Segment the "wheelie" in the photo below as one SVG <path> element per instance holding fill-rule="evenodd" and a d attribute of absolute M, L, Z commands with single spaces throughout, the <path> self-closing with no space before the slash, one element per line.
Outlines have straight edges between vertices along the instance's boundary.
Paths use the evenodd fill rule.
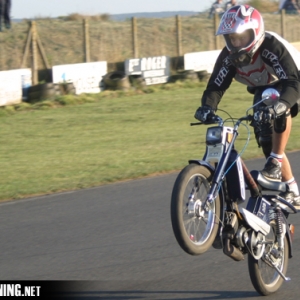
<path fill-rule="evenodd" d="M 239 132 L 239 127 L 243 122 L 252 121 L 254 117 L 248 113 L 252 107 L 247 110 L 246 115 L 236 120 L 232 128 L 224 125 L 233 118 L 223 120 L 219 115 L 214 115 L 204 123 L 195 123 L 191 125 L 209 124 L 215 125 L 207 128 L 206 141 L 206 150 L 203 160 L 190 160 L 188 165 L 180 172 L 174 184 L 171 200 L 171 218 L 174 234 L 181 248 L 189 254 L 196 255 L 204 253 L 212 246 L 217 249 L 223 249 L 224 254 L 236 261 L 242 261 L 248 253 L 248 264 L 249 274 L 254 287 L 262 295 L 266 295 L 276 292 L 284 281 L 291 280 L 286 276 L 289 259 L 292 255 L 292 243 L 294 231 L 294 226 L 288 223 L 288 217 L 290 213 L 297 213 L 297 209 L 279 194 L 287 191 L 287 185 L 281 182 L 268 180 L 257 171 L 249 172 L 239 153 L 235 149 L 234 145 Z M 271 106 L 267 104 L 263 111 L 269 111 L 273 105 L 274 99 L 279 99 L 279 93 L 274 89 L 267 89 L 263 94 L 261 101 L 256 104 L 256 106 L 263 102 L 271 102 Z M 251 193 L 245 209 L 240 205 L 246 201 L 246 193 L 247 189 Z M 267 194 L 272 191 L 277 193 Z"/>
<path fill-rule="evenodd" d="M 262 15 L 254 8 L 248 5 L 237 5 L 224 12 L 216 35 L 223 35 L 226 45 L 219 55 L 201 100 L 201 105 L 195 113 L 195 118 L 201 122 L 192 125 L 204 124 L 212 126 L 207 129 L 206 140 L 206 150 L 203 159 L 193 160 L 181 171 L 174 184 L 171 201 L 171 218 L 174 234 L 182 249 L 193 256 L 206 252 L 212 246 L 218 249 L 223 249 L 224 254 L 236 261 L 243 260 L 247 254 L 249 274 L 253 285 L 261 295 L 268 295 L 277 291 L 284 281 L 291 280 L 287 275 L 288 262 L 292 255 L 292 245 L 294 226 L 288 222 L 289 213 L 297 213 L 296 207 L 300 205 L 300 196 L 298 187 L 285 151 L 292 126 L 292 118 L 297 116 L 300 106 L 300 55 L 288 42 L 273 32 L 265 32 Z M 254 95 L 253 105 L 248 108 L 244 117 L 232 118 L 229 113 L 224 111 L 230 118 L 223 119 L 218 112 L 222 112 L 218 107 L 223 95 L 230 85 L 233 79 L 247 86 L 247 90 Z M 249 125 L 253 127 L 256 140 L 267 160 L 262 170 L 249 171 L 241 156 L 244 150 L 239 153 L 234 147 L 241 124 L 247 127 L 250 140 Z M 247 191 L 250 195 L 247 202 Z"/>

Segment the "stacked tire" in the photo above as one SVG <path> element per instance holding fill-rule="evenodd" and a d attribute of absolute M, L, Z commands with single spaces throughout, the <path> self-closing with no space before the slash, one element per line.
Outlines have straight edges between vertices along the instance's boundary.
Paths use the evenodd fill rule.
<path fill-rule="evenodd" d="M 209 80 L 211 73 L 210 75 L 207 71 L 203 70 L 205 71 L 201 71 L 197 72 L 198 76 L 200 80 L 200 81 L 205 82 L 207 82 Z"/>
<path fill-rule="evenodd" d="M 141 88 L 141 89 L 146 87 L 146 82 L 144 78 L 140 75 L 132 75 L 130 76 L 129 77 L 129 81 L 133 87 L 137 88 Z"/>
<path fill-rule="evenodd" d="M 115 71 L 113 72 L 107 73 L 103 78 L 104 86 L 105 84 L 105 89 L 114 90 L 127 90 L 131 87 L 130 82 L 128 77 L 124 72 L 120 71 Z"/>
<path fill-rule="evenodd" d="M 188 80 L 196 82 L 200 81 L 199 80 L 199 78 L 196 72 L 192 70 L 180 70 L 182 71 L 178 71 L 178 72 L 175 76 L 174 74 L 170 80 L 170 82 L 176 82 L 178 80 L 185 81 L 183 80 Z"/>
<path fill-rule="evenodd" d="M 199 78 L 196 72 L 191 70 L 186 70 L 185 72 L 184 70 L 183 76 L 184 80 L 189 80 L 194 82 L 198 82 L 199 80 Z"/>
<path fill-rule="evenodd" d="M 67 83 L 62 84 L 62 88 L 63 90 L 62 94 L 69 95 L 75 95 L 76 93 L 76 89 L 73 83 L 71 82 Z"/>
<path fill-rule="evenodd" d="M 41 101 L 46 100 L 51 100 L 55 98 L 56 96 L 61 95 L 60 85 L 51 83 L 46 83 L 44 84 L 40 84 L 29 87 L 28 92 L 28 102 L 32 103 Z"/>

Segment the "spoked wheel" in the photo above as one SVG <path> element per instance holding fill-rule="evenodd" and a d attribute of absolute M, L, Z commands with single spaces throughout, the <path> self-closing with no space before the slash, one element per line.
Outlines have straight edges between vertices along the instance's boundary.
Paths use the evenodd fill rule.
<path fill-rule="evenodd" d="M 181 171 L 176 180 L 173 189 L 171 201 L 171 218 L 174 234 L 181 248 L 189 254 L 194 255 L 198 255 L 207 251 L 212 244 L 216 236 L 218 229 L 220 217 L 220 199 L 218 196 L 215 200 L 209 207 L 205 208 L 204 205 L 208 193 L 210 189 L 210 183 L 212 175 L 211 171 L 206 167 L 195 164 L 190 164 Z"/>
<path fill-rule="evenodd" d="M 271 262 L 273 262 L 278 269 L 284 274 L 286 274 L 288 266 L 288 262 L 289 250 L 288 242 L 286 236 L 284 238 L 284 250 L 279 251 L 278 247 L 278 243 L 276 235 L 275 222 L 270 222 L 271 228 L 269 235 L 266 238 L 267 243 L 269 241 L 273 243 L 266 244 L 262 257 L 258 260 L 249 254 L 248 257 L 248 267 L 251 280 L 254 287 L 258 293 L 264 296 L 274 293 L 279 289 L 283 282 L 283 279 L 277 271 L 272 265 Z"/>

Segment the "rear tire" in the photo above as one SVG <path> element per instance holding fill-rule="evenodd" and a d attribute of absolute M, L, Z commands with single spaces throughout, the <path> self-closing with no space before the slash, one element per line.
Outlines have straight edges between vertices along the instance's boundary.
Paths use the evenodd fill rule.
<path fill-rule="evenodd" d="M 171 218 L 173 231 L 179 245 L 184 251 L 191 255 L 199 255 L 207 251 L 211 246 L 214 241 L 218 231 L 220 216 L 220 209 L 221 205 L 219 195 L 215 200 L 207 211 L 203 211 L 203 206 L 210 188 L 210 184 L 212 177 L 212 172 L 207 168 L 203 166 L 195 164 L 190 164 L 181 171 L 176 180 L 173 189 L 171 200 Z M 194 188 L 195 189 L 194 200 L 198 205 L 197 214 L 188 213 L 189 196 Z"/>
<path fill-rule="evenodd" d="M 276 292 L 281 286 L 284 280 L 274 268 L 265 263 L 262 259 L 256 260 L 253 256 L 249 254 L 248 257 L 248 268 L 251 281 L 254 287 L 259 294 L 266 296 Z M 284 246 L 282 258 L 278 258 L 276 262 L 279 269 L 283 274 L 286 274 L 288 266 L 289 250 L 288 241 L 285 235 L 284 242 Z M 270 224 L 272 229 L 267 237 L 267 240 L 273 240 L 274 244 L 273 248 L 278 248 L 278 244 L 275 232 L 276 232 L 275 225 L 274 221 Z M 271 249 L 270 246 L 266 245 L 265 253 L 269 253 Z"/>

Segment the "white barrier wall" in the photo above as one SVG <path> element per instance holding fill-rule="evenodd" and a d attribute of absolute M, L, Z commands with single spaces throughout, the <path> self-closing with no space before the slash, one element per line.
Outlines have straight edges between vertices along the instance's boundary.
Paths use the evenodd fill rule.
<path fill-rule="evenodd" d="M 197 72 L 200 71 L 206 71 L 210 74 L 212 73 L 214 65 L 221 51 L 222 50 L 215 50 L 211 51 L 204 51 L 200 52 L 188 53 L 184 55 L 184 69 L 187 70 L 193 70 Z"/>
<path fill-rule="evenodd" d="M 101 62 L 97 62 L 74 64 L 53 66 L 52 70 L 53 82 L 54 83 L 74 82 L 73 83 L 76 89 L 76 94 L 87 93 L 99 93 L 103 89 L 101 86 L 102 77 L 107 73 L 107 64 L 106 60 Z"/>
<path fill-rule="evenodd" d="M 24 97 L 23 93 L 32 83 L 32 76 L 31 69 L 17 69 L 19 70 L 1 71 L 0 74 L 0 106 L 4 106 L 12 104 L 16 104 L 22 102 L 22 97 Z"/>
<path fill-rule="evenodd" d="M 166 56 L 157 56 L 155 57 L 147 57 L 141 58 L 129 59 L 125 61 L 125 71 L 126 75 L 140 75 L 145 81 L 147 86 L 148 85 L 167 83 L 170 75 L 170 57 Z"/>
<path fill-rule="evenodd" d="M 214 65 L 221 51 L 222 50 L 213 50 L 211 51 L 207 51 L 188 53 L 184 55 L 184 69 L 187 70 L 193 70 L 197 72 L 200 71 L 206 71 L 210 74 L 212 73 Z M 295 43 L 291 43 L 299 52 L 300 50 L 300 42 L 293 42 Z"/>

